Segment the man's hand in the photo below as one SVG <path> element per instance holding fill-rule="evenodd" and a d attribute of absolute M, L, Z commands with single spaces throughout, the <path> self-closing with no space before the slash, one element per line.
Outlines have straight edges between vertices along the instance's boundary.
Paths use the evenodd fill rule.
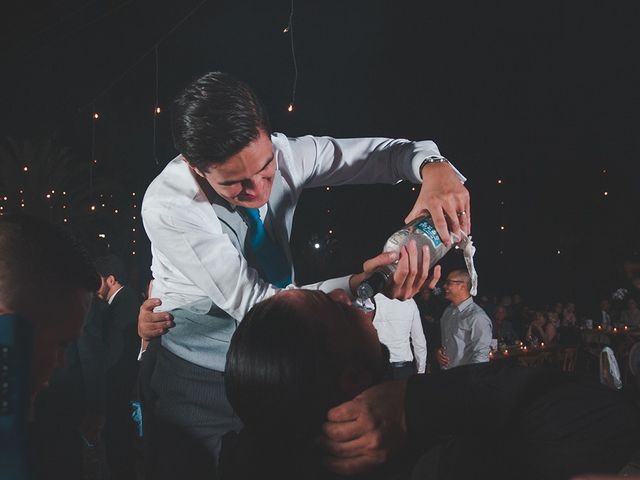
<path fill-rule="evenodd" d="M 428 246 L 422 246 L 422 259 L 418 262 L 418 251 L 415 241 L 411 240 L 406 246 L 401 247 L 399 259 L 397 254 L 392 252 L 386 252 L 364 262 L 363 267 L 363 272 L 352 276 L 350 280 L 351 291 L 355 294 L 357 286 L 371 275 L 378 268 L 397 262 L 392 282 L 387 288 L 384 293 L 387 297 L 406 300 L 416 295 L 426 284 L 428 288 L 434 288 L 440 278 L 441 270 L 440 266 L 434 267 L 432 276 L 428 278 L 430 259 Z"/>
<path fill-rule="evenodd" d="M 457 233 L 461 230 L 468 235 L 471 229 L 471 212 L 469 192 L 460 180 L 451 166 L 447 162 L 433 163 L 425 165 L 422 170 L 423 181 L 419 195 L 411 211 L 405 219 L 405 224 L 424 214 L 425 209 L 429 211 L 433 219 L 435 228 L 446 246 L 451 244 L 449 232 Z"/>
<path fill-rule="evenodd" d="M 386 462 L 394 452 L 400 449 L 406 441 L 407 431 L 405 417 L 405 403 L 406 379 L 377 385 L 366 390 L 352 400 L 336 407 L 328 411 L 328 420 L 323 426 L 323 435 L 319 440 L 320 446 L 324 448 L 328 455 L 325 459 L 326 466 L 338 474 L 349 475 L 367 471 Z"/>
<path fill-rule="evenodd" d="M 140 307 L 138 319 L 138 334 L 145 342 L 151 339 L 162 335 L 166 333 L 168 329 L 174 327 L 173 316 L 167 312 L 153 312 L 153 309 L 162 303 L 160 299 L 153 298 L 149 298 Z"/>
<path fill-rule="evenodd" d="M 447 368 L 449 364 L 449 360 L 448 356 L 444 353 L 444 347 L 441 347 L 437 349 L 436 354 L 436 358 L 439 364 L 442 368 Z"/>

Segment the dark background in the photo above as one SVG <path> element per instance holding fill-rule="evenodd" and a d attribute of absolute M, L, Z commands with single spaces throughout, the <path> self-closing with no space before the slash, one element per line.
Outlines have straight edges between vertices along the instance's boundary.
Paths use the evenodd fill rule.
<path fill-rule="evenodd" d="M 69 0 L 53 2 L 4 2 L 0 38 L 0 124 L 2 175 L 0 182 L 0 204 L 5 212 L 23 209 L 67 223 L 93 243 L 96 252 L 108 248 L 129 260 L 140 289 L 149 276 L 150 250 L 139 217 L 139 202 L 148 183 L 176 153 L 172 147 L 167 109 L 173 96 L 195 76 L 211 70 L 227 70 L 251 84 L 268 107 L 274 129 L 291 135 L 378 136 L 429 139 L 469 178 L 481 294 L 522 293 L 527 299 L 546 303 L 565 298 L 585 303 L 626 284 L 621 264 L 639 257 L 638 187 L 640 80 L 638 28 L 640 8 L 635 2 L 462 2 L 354 0 L 295 1 L 294 35 L 299 74 L 294 113 L 287 113 L 293 81 L 290 35 L 282 32 L 289 20 L 290 1 Z M 417 194 L 407 182 L 395 186 L 345 187 L 307 191 L 299 204 L 292 241 L 299 280 L 306 282 L 358 270 L 363 260 L 377 254 L 389 234 L 401 225 Z M 157 45 L 159 115 L 155 115 Z M 461 265 L 460 255 L 453 255 L 445 266 Z"/>

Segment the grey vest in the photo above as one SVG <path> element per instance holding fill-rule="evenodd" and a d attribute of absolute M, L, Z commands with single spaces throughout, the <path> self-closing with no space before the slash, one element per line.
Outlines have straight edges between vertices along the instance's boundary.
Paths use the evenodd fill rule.
<path fill-rule="evenodd" d="M 162 345 L 173 353 L 186 360 L 203 367 L 218 371 L 224 371 L 226 356 L 230 341 L 240 319 L 235 319 L 214 304 L 207 313 L 198 313 L 187 306 L 169 311 L 175 319 L 175 327 L 162 337 Z M 268 213 L 270 232 L 284 253 L 290 265 L 292 265 L 292 257 L 289 242 L 295 207 L 295 202 L 283 181 L 280 171 L 277 169 L 268 203 Z M 245 251 L 245 244 L 248 227 L 243 217 L 237 209 L 221 198 L 207 185 L 201 185 L 206 192 L 213 208 L 221 224 L 223 233 L 227 235 L 236 249 L 241 252 L 249 265 L 259 271 L 255 261 L 249 250 Z"/>

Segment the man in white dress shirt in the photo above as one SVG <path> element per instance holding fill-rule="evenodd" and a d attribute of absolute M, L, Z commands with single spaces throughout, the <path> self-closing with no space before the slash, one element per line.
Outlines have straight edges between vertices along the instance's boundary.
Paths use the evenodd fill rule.
<path fill-rule="evenodd" d="M 381 343 L 388 348 L 390 356 L 389 360 L 392 367 L 391 374 L 393 379 L 407 378 L 416 373 L 425 373 L 427 354 L 427 345 L 421 322 L 420 312 L 414 300 L 410 299 L 403 301 L 388 298 L 380 293 L 374 297 L 376 309 L 373 324 L 377 331 Z"/>
<path fill-rule="evenodd" d="M 223 73 L 213 71 L 192 82 L 176 99 L 172 115 L 174 144 L 182 154 L 169 163 L 148 188 L 141 208 L 144 225 L 151 242 L 154 296 L 160 299 L 146 301 L 141 310 L 138 333 L 145 340 L 166 332 L 150 346 L 149 361 L 155 361 L 148 383 L 153 396 L 145 405 L 157 424 L 149 437 L 157 470 L 153 475 L 162 477 L 209 478 L 220 451 L 222 433 L 240 427 L 224 393 L 223 375 L 228 344 L 239 321 L 252 306 L 285 288 L 295 288 L 289 242 L 295 207 L 303 189 L 325 185 L 391 183 L 406 180 L 422 184 L 420 194 L 406 221 L 428 209 L 445 244 L 450 242 L 449 231 L 470 230 L 470 202 L 463 178 L 430 141 L 415 142 L 382 138 L 346 139 L 307 136 L 293 139 L 270 131 L 268 119 L 258 99 L 247 85 Z M 339 287 L 352 294 L 356 286 L 379 266 L 397 261 L 398 267 L 386 295 L 402 299 L 411 298 L 422 286 L 428 276 L 428 254 L 419 263 L 416 244 L 412 242 L 397 255 L 386 253 L 364 262 L 363 272 L 305 287 L 329 291 Z"/>
<path fill-rule="evenodd" d="M 471 285 L 471 279 L 467 271 L 461 270 L 455 270 L 450 272 L 444 284 L 445 297 L 452 302 L 445 310 L 441 318 L 441 332 L 442 346 L 437 353 L 437 358 L 441 368 L 448 369 L 467 364 L 488 362 L 492 335 L 492 325 L 491 321 L 482 308 L 475 303 L 470 293 Z"/>

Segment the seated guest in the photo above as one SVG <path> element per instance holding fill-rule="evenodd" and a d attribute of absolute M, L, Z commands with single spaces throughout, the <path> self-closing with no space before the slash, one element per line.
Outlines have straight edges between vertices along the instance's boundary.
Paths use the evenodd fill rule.
<path fill-rule="evenodd" d="M 284 292 L 254 306 L 233 336 L 227 358 L 225 381 L 229 400 L 245 426 L 234 446 L 223 445 L 221 478 L 282 478 L 311 479 L 334 478 L 325 466 L 342 475 L 368 472 L 366 478 L 409 478 L 401 466 L 412 470 L 410 478 L 509 478 L 538 479 L 559 479 L 586 472 L 617 472 L 634 452 L 640 428 L 640 411 L 620 393 L 558 372 L 512 366 L 504 363 L 472 365 L 430 375 L 416 375 L 407 380 L 384 382 L 386 357 L 371 324 L 370 316 L 350 306 L 347 296 L 339 290 L 327 295 L 314 291 L 297 290 Z M 490 453 L 500 451 L 499 459 Z M 323 457 L 318 445 L 326 449 Z"/>
<path fill-rule="evenodd" d="M 627 301 L 627 308 L 622 311 L 620 319 L 621 323 L 635 328 L 640 327 L 640 310 L 635 299 L 630 297 Z"/>
<path fill-rule="evenodd" d="M 24 352 L 30 351 L 30 371 L 19 372 L 14 381 L 25 386 L 25 396 L 33 398 L 44 389 L 53 371 L 63 365 L 66 347 L 80 336 L 93 293 L 99 287 L 99 278 L 85 251 L 63 231 L 42 220 L 24 215 L 5 215 L 0 218 L 0 323 L 3 341 L 11 337 L 11 332 L 24 331 L 26 335 L 21 343 L 9 347 L 9 357 L 17 361 Z M 42 469 L 42 452 L 35 453 L 31 462 L 25 462 L 25 449 L 26 411 L 30 402 L 30 398 L 24 398 L 14 406 L 13 414 L 3 415 L 0 427 L 0 478 L 28 478 L 27 465 Z M 66 469 L 58 471 L 32 472 L 34 478 L 79 478 L 81 465 L 61 444 L 67 445 L 66 440 L 58 436 L 55 442 L 43 444 L 43 448 L 49 450 L 47 457 L 54 451 L 59 453 L 57 465 Z M 29 440 L 37 447 L 41 438 L 33 438 Z M 80 436 L 76 430 L 76 440 Z"/>
<path fill-rule="evenodd" d="M 493 325 L 493 338 L 498 339 L 502 339 L 508 343 L 515 341 L 518 338 L 510 320 L 507 317 L 507 308 L 500 304 L 495 310 L 492 323 Z"/>
<path fill-rule="evenodd" d="M 561 321 L 562 326 L 575 326 L 577 320 L 575 312 L 575 304 L 571 302 L 566 304 L 563 310 L 562 317 L 562 323 Z"/>
<path fill-rule="evenodd" d="M 528 328 L 526 337 L 529 342 L 535 345 L 539 345 L 542 343 L 549 345 L 555 341 L 557 333 L 556 327 L 549 321 L 544 311 L 536 311 L 532 320 Z"/>

